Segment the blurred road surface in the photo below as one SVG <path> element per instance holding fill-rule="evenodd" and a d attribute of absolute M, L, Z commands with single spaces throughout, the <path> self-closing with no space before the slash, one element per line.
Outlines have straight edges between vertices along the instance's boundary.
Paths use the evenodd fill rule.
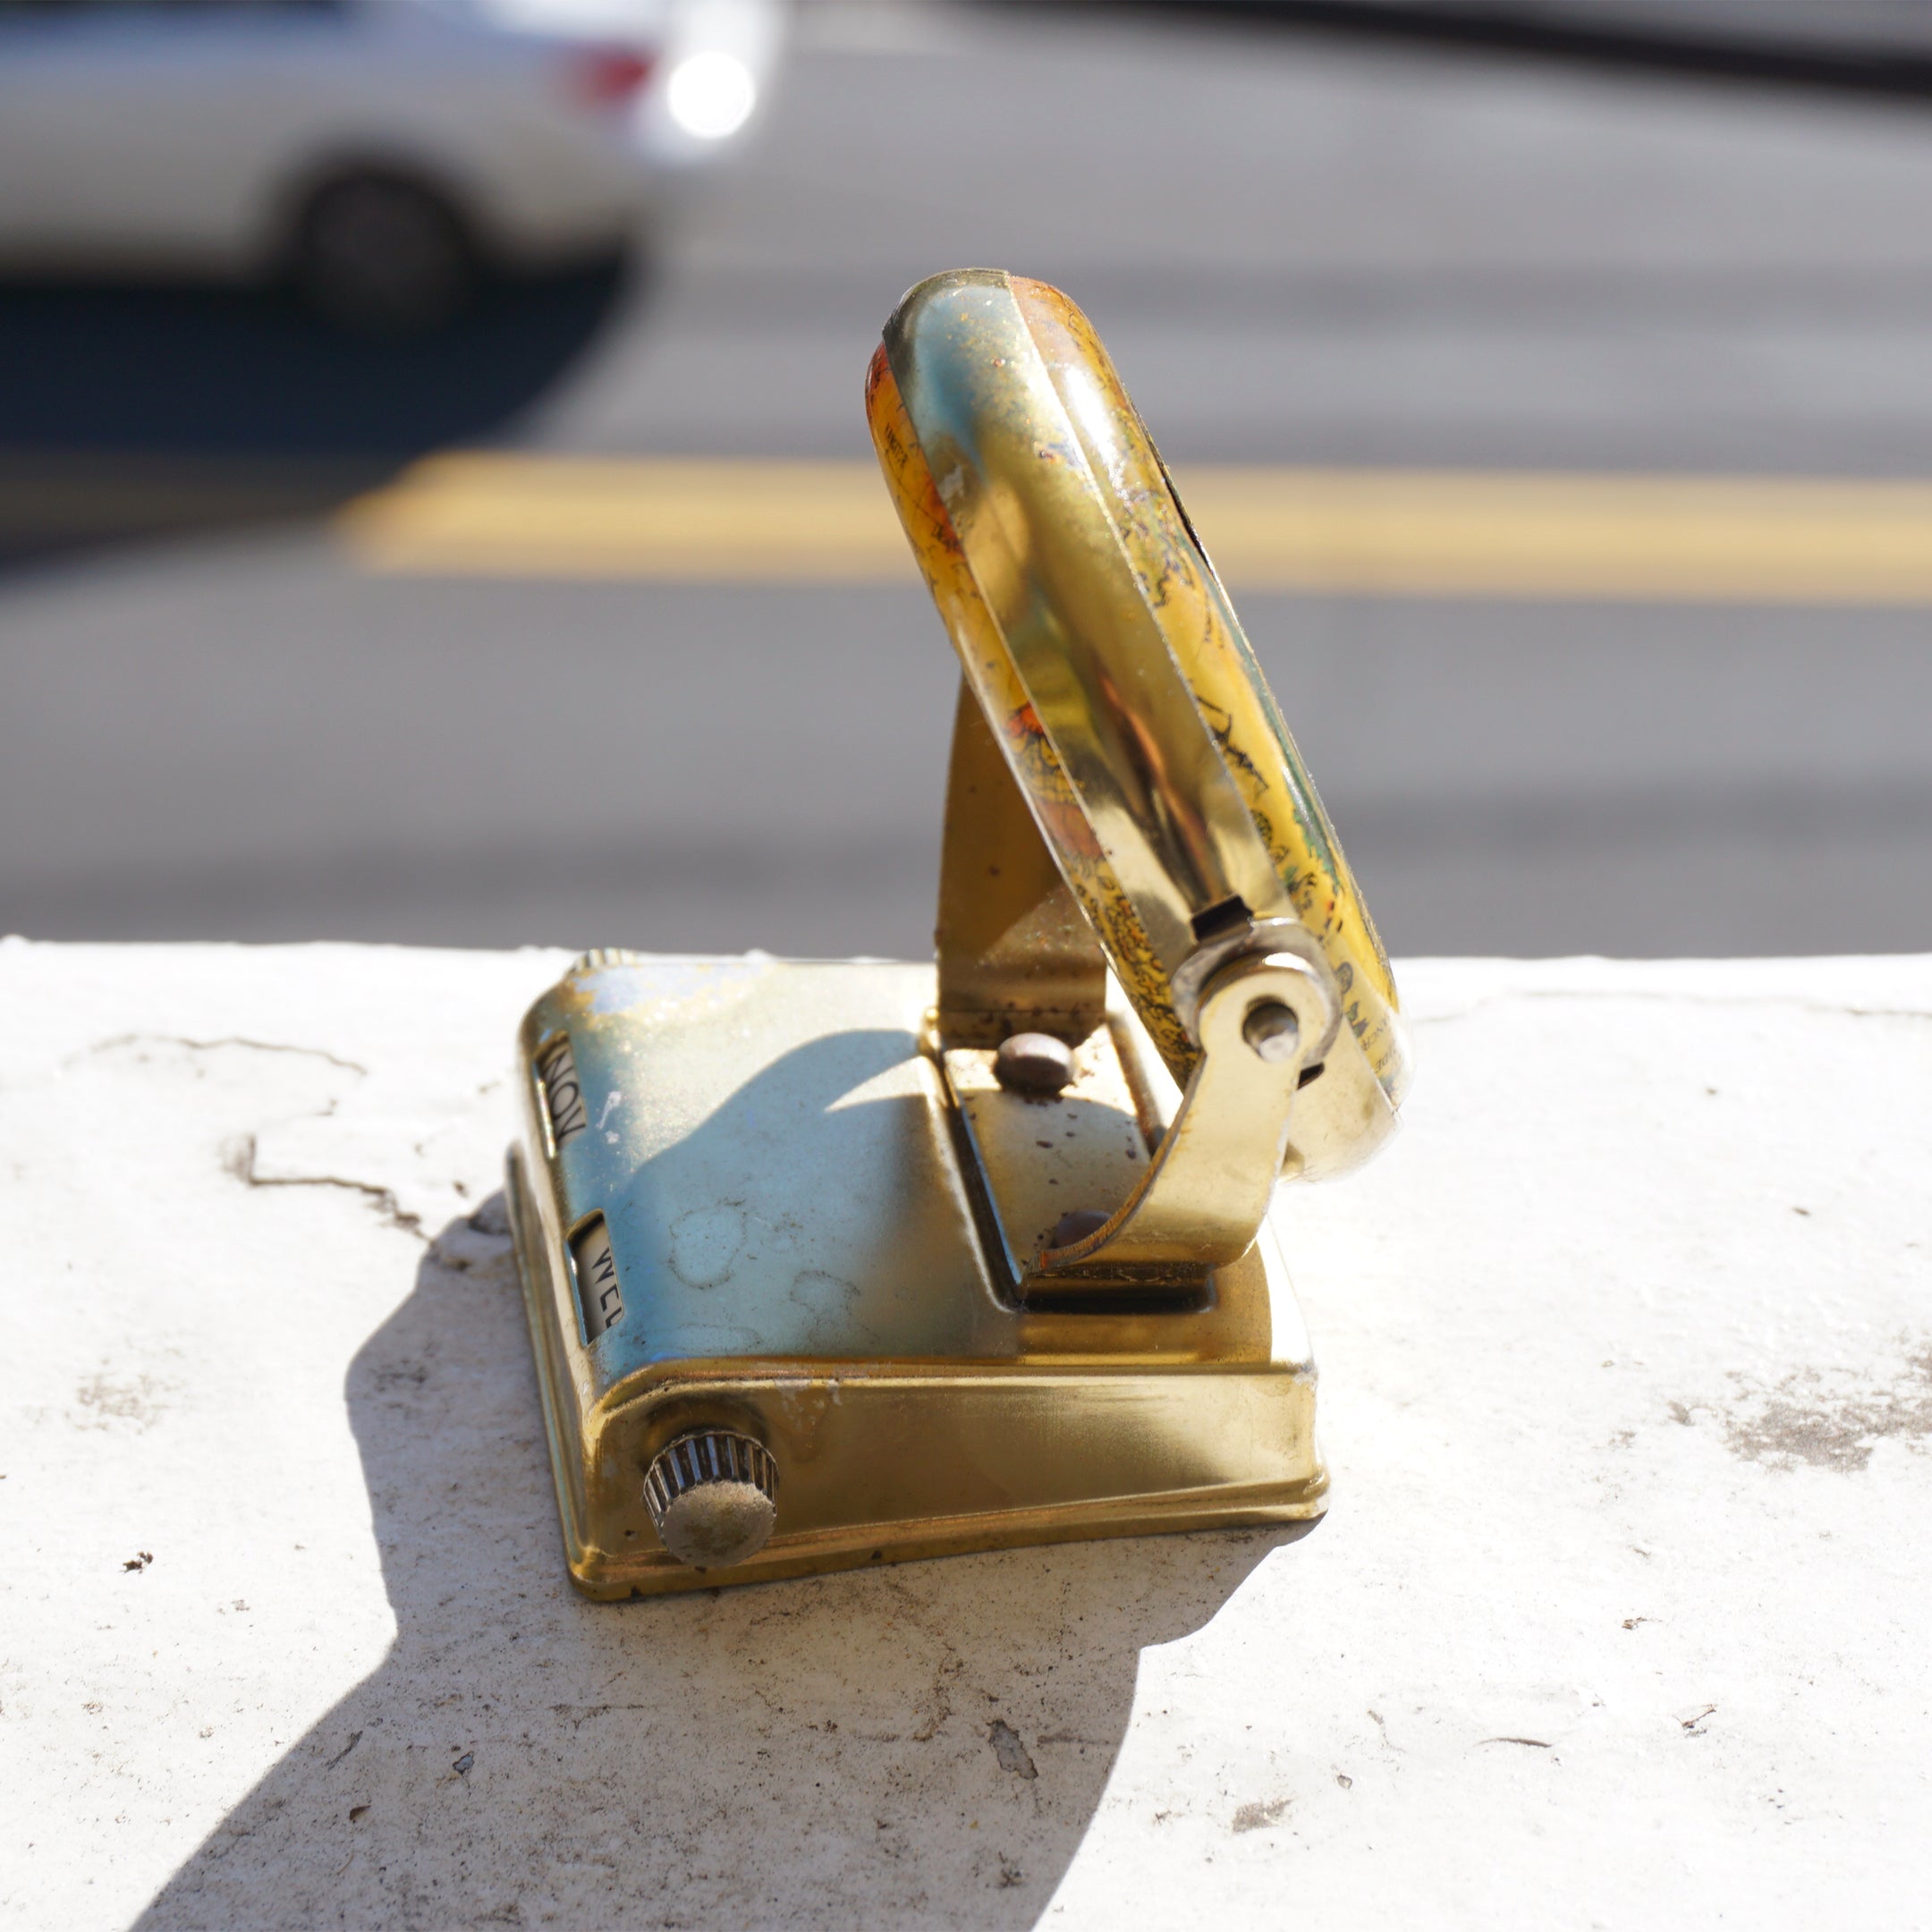
<path fill-rule="evenodd" d="M 115 358 L 125 449 L 78 367 L 0 419 L 0 524 L 56 473 L 82 503 L 106 476 L 165 521 L 191 498 L 180 460 L 219 445 L 218 498 L 320 509 L 444 436 L 558 453 L 866 461 L 859 381 L 880 323 L 905 285 L 938 267 L 988 261 L 1055 280 L 1088 307 L 1173 463 L 1913 480 L 1932 473 L 1932 106 L 1218 21 L 903 4 L 813 6 L 762 148 L 701 204 L 594 334 L 551 305 L 530 325 L 581 351 L 547 386 L 521 373 L 491 407 L 444 399 L 416 435 L 325 434 L 389 381 L 399 420 L 434 365 L 357 377 L 284 440 L 219 389 L 246 359 L 208 352 L 207 392 Z M 909 560 L 900 581 L 674 583 L 652 575 L 378 569 L 322 513 L 19 559 L 0 579 L 0 926 L 52 936 L 310 936 L 917 954 L 928 945 L 953 663 Z M 1807 595 L 1771 570 L 1755 597 L 1244 593 L 1240 606 L 1395 952 L 1819 953 L 1932 946 L 1932 604 Z"/>

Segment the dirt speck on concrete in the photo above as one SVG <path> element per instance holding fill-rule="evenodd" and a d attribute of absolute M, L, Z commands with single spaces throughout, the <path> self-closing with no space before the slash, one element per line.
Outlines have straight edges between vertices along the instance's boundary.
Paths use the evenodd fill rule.
<path fill-rule="evenodd" d="M 1038 1777 L 1037 1768 L 1017 1732 L 1003 1720 L 994 1719 L 988 1726 L 988 1741 L 1002 1769 L 1025 1780 L 1032 1780 Z"/>
<path fill-rule="evenodd" d="M 1921 1346 L 1904 1359 L 1893 1377 L 1880 1380 L 1808 1368 L 1794 1371 L 1771 1387 L 1745 1393 L 1724 1420 L 1727 1446 L 1742 1459 L 1788 1470 L 1802 1465 L 1850 1475 L 1866 1469 L 1879 1442 L 1900 1439 L 1918 1447 L 1932 1438 L 1932 1346 Z"/>
<path fill-rule="evenodd" d="M 147 1373 L 120 1376 L 100 1371 L 80 1382 L 73 1396 L 80 1412 L 72 1418 L 75 1428 L 105 1430 L 124 1425 L 136 1431 L 146 1431 L 165 1413 L 173 1386 Z"/>
<path fill-rule="evenodd" d="M 1292 1803 L 1292 1799 L 1284 1798 L 1269 1801 L 1256 1801 L 1244 1804 L 1234 1814 L 1231 1828 L 1234 1833 L 1241 1834 L 1267 1828 L 1275 1824 Z"/>

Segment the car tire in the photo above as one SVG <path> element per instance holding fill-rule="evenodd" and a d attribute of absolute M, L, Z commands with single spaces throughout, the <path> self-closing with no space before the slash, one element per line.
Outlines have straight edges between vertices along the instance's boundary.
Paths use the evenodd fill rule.
<path fill-rule="evenodd" d="M 336 324 L 361 333 L 396 335 L 426 334 L 450 322 L 474 299 L 479 280 L 477 252 L 462 219 L 441 195 L 402 176 L 370 172 L 335 178 L 310 196 L 296 225 L 292 264 L 295 286 L 307 304 Z"/>

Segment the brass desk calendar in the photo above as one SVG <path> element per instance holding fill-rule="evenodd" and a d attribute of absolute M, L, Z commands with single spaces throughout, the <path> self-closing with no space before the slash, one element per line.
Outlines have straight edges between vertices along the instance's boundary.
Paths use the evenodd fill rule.
<path fill-rule="evenodd" d="M 1328 824 L 1224 595 L 1141 423 L 1085 317 L 1053 288 L 977 269 L 924 282 L 894 311 L 867 377 L 867 411 L 887 486 L 964 669 L 951 753 L 934 964 L 585 955 L 528 1013 L 519 1039 L 523 1121 L 508 1189 L 572 1575 L 589 1595 L 609 1598 L 1017 1544 L 1311 1518 L 1325 1506 L 1309 1351 L 1267 1211 L 1278 1179 L 1332 1176 L 1363 1160 L 1391 1131 L 1408 1069 L 1391 972 Z"/>

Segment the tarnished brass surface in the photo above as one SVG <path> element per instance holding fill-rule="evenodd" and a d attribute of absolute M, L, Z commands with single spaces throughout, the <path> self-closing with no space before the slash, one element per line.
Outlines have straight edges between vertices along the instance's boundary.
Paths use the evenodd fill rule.
<path fill-rule="evenodd" d="M 1212 1271 L 1237 1260 L 1253 1243 L 1283 1165 L 1292 1112 L 1304 1072 L 1332 1045 L 1339 1016 L 1321 963 L 1285 951 L 1239 954 L 1209 983 L 1198 1024 L 1204 1052 L 1178 1106 L 1138 1044 L 1145 1038 L 1121 1015 L 1079 1043 L 1074 1081 L 1047 1099 L 1004 1091 L 994 1076 L 992 1053 L 972 1047 L 944 1049 L 940 1057 L 976 1173 L 991 1207 L 996 1251 L 1021 1300 L 1114 1295 L 1138 1290 L 1205 1290 Z M 1264 1061 L 1244 1034 L 1250 1016 L 1267 1006 L 1284 1006 L 1295 1017 L 1282 1051 Z M 1062 1245 L 1054 1230 L 1066 1211 L 1097 1210 L 1103 1224 Z"/>
<path fill-rule="evenodd" d="M 940 1027 L 949 1042 L 978 1041 L 994 1046 L 1013 1030 L 1045 1030 L 1073 1041 L 1086 1037 L 1099 1023 L 1105 1010 L 1107 979 L 1106 956 L 1062 877 L 1011 775 L 971 689 L 962 682 L 956 709 L 949 769 L 936 940 Z"/>
<path fill-rule="evenodd" d="M 626 1596 L 1018 1543 L 1302 1518 L 1320 1512 L 1327 1483 L 1313 1437 L 1314 1368 L 1267 1216 L 1277 1181 L 1345 1172 L 1387 1135 L 1408 1071 L 1388 966 L 1305 771 L 1155 451 L 1083 317 L 1053 289 L 970 270 L 921 284 L 894 315 L 868 382 L 869 412 L 886 479 L 964 667 L 949 777 L 934 966 L 587 955 L 527 1015 L 519 1044 L 523 1129 L 508 1188 L 572 1577 L 594 1596 Z"/>
<path fill-rule="evenodd" d="M 1302 1326 L 1270 1236 L 1214 1276 L 1210 1292 L 1184 1309 L 1031 1309 L 1005 1292 L 979 1232 L 939 1067 L 923 1042 L 936 986 L 930 966 L 623 959 L 572 971 L 530 1011 L 520 1038 L 524 1124 L 509 1191 L 572 1573 L 593 1595 L 647 1593 L 1017 1543 L 1301 1518 L 1319 1513 L 1327 1481 L 1313 1439 L 1313 1370 Z M 767 1446 L 782 1470 L 775 1534 L 757 1558 L 724 1573 L 681 1565 L 657 1542 L 642 1487 L 650 1461 L 677 1435 L 701 1427 L 741 1430 Z M 623 1287 L 623 1316 L 592 1338 L 572 1266 L 570 1233 L 601 1216 Z M 585 1123 L 559 1140 L 549 1124 L 541 1066 L 557 1040 L 569 1041 Z"/>
<path fill-rule="evenodd" d="M 1114 1025 L 1102 1024 L 1075 1044 L 1073 1080 L 1061 1093 L 1045 1097 L 1006 1090 L 994 1074 L 994 1052 L 984 1048 L 944 1046 L 940 1057 L 949 1097 L 958 1112 L 968 1172 L 983 1191 L 988 1249 L 1004 1283 L 1018 1299 L 1046 1287 L 1038 1264 L 1063 1216 L 1086 1214 L 1107 1219 L 1144 1183 L 1154 1149 L 1171 1122 L 1178 1097 L 1163 1075 L 1165 1092 L 1155 1097 L 1148 1072 L 1129 1043 L 1124 1053 Z"/>
<path fill-rule="evenodd" d="M 1202 1052 L 1179 1110 L 1159 1142 L 1145 1177 L 1103 1226 L 1076 1241 L 1045 1248 L 1038 1259 L 1041 1279 L 1062 1284 L 1131 1281 L 1193 1284 L 1239 1258 L 1255 1241 L 1283 1168 L 1301 1075 L 1333 1040 L 1338 1014 L 1326 973 L 1289 952 L 1239 955 L 1211 981 L 1203 997 L 1198 1026 Z M 1250 1041 L 1249 1021 L 1271 1008 L 1292 1015 L 1284 1050 L 1265 1060 Z"/>
<path fill-rule="evenodd" d="M 1135 1008 L 1178 1080 L 1186 1080 L 1200 1051 L 1174 1004 L 1171 981 L 1198 944 L 1197 922 L 1238 899 L 1252 917 L 1292 916 L 1314 934 L 1336 978 L 1349 1036 L 1297 1111 L 1310 1131 L 1300 1170 L 1312 1178 L 1358 1164 L 1385 1137 L 1406 1085 L 1409 1063 L 1387 961 L 1319 801 L 1222 589 L 1124 389 L 1085 317 L 1058 291 L 996 271 L 968 269 L 921 283 L 895 310 L 868 377 L 868 414 L 889 487 L 962 665 L 1048 845 Z"/>

